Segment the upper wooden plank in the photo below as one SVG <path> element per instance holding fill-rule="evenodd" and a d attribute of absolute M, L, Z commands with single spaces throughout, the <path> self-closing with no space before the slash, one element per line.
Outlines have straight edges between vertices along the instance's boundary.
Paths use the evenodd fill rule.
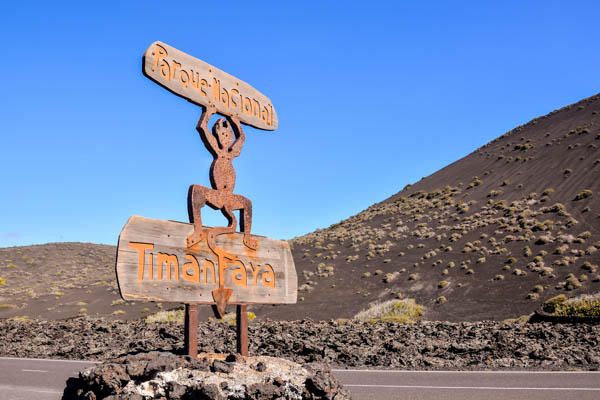
<path fill-rule="evenodd" d="M 218 113 L 225 116 L 237 116 L 242 123 L 264 130 L 275 130 L 278 125 L 277 114 L 269 98 L 264 95 L 248 84 L 217 68 L 157 40 L 150 45 L 143 55 L 143 71 L 144 75 L 174 93 L 196 104 L 204 106 L 215 106 Z"/>
<path fill-rule="evenodd" d="M 212 291 L 222 286 L 233 291 L 229 303 L 255 303 L 276 304 L 295 303 L 297 298 L 297 275 L 288 242 L 252 235 L 259 245 L 255 251 L 244 246 L 241 232 L 216 236 L 216 244 L 222 256 L 214 253 L 204 241 L 188 249 L 185 245 L 186 237 L 193 232 L 193 224 L 151 219 L 132 215 L 120 234 L 117 251 L 116 270 L 119 288 L 123 299 L 165 302 L 196 303 L 214 303 Z"/>

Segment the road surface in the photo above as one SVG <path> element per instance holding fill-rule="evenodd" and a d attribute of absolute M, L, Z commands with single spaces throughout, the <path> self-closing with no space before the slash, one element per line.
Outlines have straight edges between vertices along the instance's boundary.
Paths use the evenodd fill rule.
<path fill-rule="evenodd" d="M 488 399 L 501 400 L 523 399 L 534 400 L 577 400 L 600 399 L 600 372 L 530 372 L 522 371 L 502 372 L 498 371 L 476 372 L 453 371 L 441 372 L 412 371 L 348 370 L 333 369 L 334 374 L 352 394 L 355 400 L 394 400 L 398 399 L 425 400 L 484 400 Z M 66 380 L 81 370 L 93 366 L 94 362 L 78 361 L 29 359 L 0 357 L 0 399 L 5 400 L 56 400 L 61 399 Z"/>

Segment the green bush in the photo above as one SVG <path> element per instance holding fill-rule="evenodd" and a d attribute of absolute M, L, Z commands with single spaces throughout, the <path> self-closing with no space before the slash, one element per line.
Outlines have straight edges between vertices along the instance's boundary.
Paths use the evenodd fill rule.
<path fill-rule="evenodd" d="M 151 323 L 158 322 L 160 323 L 169 322 L 184 323 L 184 318 L 185 312 L 183 308 L 178 309 L 169 311 L 161 311 L 154 314 L 148 316 L 144 319 L 145 323 Z"/>
<path fill-rule="evenodd" d="M 360 312 L 354 316 L 354 320 L 366 322 L 381 322 L 404 323 L 414 323 L 421 317 L 424 315 L 423 306 L 416 304 L 415 299 L 404 299 L 402 300 L 394 299 L 381 303 L 376 303 L 366 310 Z"/>
<path fill-rule="evenodd" d="M 546 312 L 550 313 L 554 313 L 556 309 L 557 305 L 561 304 L 567 300 L 567 298 L 564 294 L 560 294 L 556 296 L 549 299 L 544 302 L 543 306 L 543 310 Z"/>
<path fill-rule="evenodd" d="M 593 192 L 591 190 L 587 189 L 577 194 L 573 200 L 578 201 L 576 200 L 581 200 L 589 197 L 592 196 Z"/>
<path fill-rule="evenodd" d="M 566 316 L 587 317 L 594 316 L 596 317 L 600 316 L 600 295 L 590 296 L 585 296 L 585 295 L 578 298 L 570 299 L 556 304 L 554 309 L 553 314 L 557 316 Z"/>

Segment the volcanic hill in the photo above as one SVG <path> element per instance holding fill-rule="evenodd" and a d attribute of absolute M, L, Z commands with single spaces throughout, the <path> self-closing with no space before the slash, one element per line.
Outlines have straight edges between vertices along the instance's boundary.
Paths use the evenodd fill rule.
<path fill-rule="evenodd" d="M 412 298 L 425 307 L 425 319 L 457 321 L 511 318 L 534 312 L 547 299 L 561 293 L 569 297 L 600 291 L 600 151 L 600 95 L 596 95 L 519 126 L 461 159 L 358 214 L 331 226 L 290 240 L 299 280 L 299 300 L 297 305 L 255 306 L 250 309 L 260 318 L 301 319 L 307 317 L 318 319 L 350 318 L 373 303 L 396 298 Z M 156 310 L 160 305 L 146 303 L 122 304 L 114 286 L 114 247 L 77 243 L 65 243 L 0 249 L 0 275 L 6 282 L 0 286 L 0 317 L 19 316 L 58 318 L 84 313 L 128 319 Z M 209 315 L 209 307 L 201 307 L 204 317 Z"/>

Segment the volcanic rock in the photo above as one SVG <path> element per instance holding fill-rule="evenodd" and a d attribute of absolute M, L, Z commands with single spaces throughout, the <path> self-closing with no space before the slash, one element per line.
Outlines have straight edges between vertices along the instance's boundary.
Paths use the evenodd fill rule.
<path fill-rule="evenodd" d="M 229 399 L 268 400 L 275 399 L 340 400 L 351 399 L 349 395 L 331 373 L 327 366 L 315 364 L 304 367 L 288 360 L 272 357 L 261 356 L 251 357 L 236 357 L 236 362 L 229 362 L 218 359 L 211 360 L 207 354 L 198 360 L 165 352 L 152 352 L 125 356 L 110 360 L 80 373 L 78 379 L 70 379 L 64 393 L 64 399 L 101 399 L 108 398 L 131 399 L 191 399 L 222 400 Z M 261 365 L 262 372 L 257 370 L 256 365 Z M 132 375 L 127 371 L 135 371 Z"/>

